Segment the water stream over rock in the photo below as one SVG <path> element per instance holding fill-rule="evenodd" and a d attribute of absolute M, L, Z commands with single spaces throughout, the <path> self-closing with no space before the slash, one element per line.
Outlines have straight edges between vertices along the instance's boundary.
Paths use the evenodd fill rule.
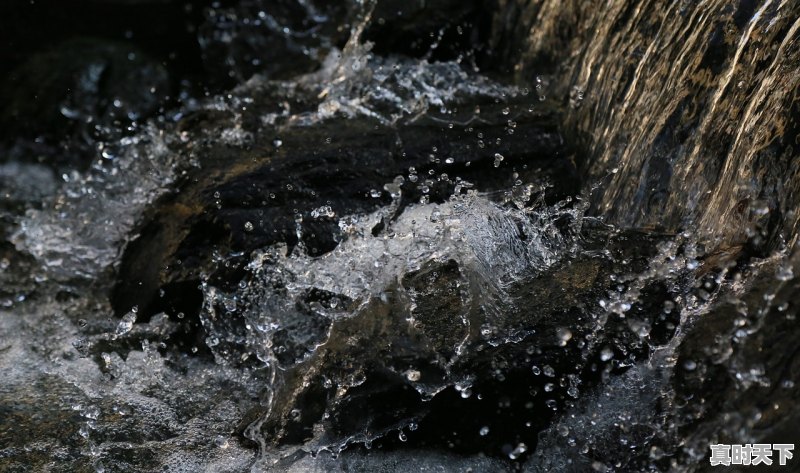
<path fill-rule="evenodd" d="M 791 1 L 626 2 L 426 1 L 366 0 L 332 5 L 311 0 L 212 2 L 195 7 L 170 1 L 134 0 L 119 12 L 163 11 L 160 20 L 130 14 L 125 42 L 104 40 L 105 30 L 75 19 L 77 41 L 70 30 L 55 32 L 48 48 L 31 45 L 31 58 L 7 57 L 13 68 L 1 78 L 0 216 L 0 471 L 703 471 L 713 443 L 800 443 L 800 339 L 797 326 L 798 124 L 800 5 Z M 72 71 L 32 92 L 26 78 L 46 77 L 51 63 L 62 59 Z M 14 15 L 32 23 L 52 21 L 50 9 L 18 3 Z M 98 12 L 116 2 L 104 0 L 80 6 Z"/>

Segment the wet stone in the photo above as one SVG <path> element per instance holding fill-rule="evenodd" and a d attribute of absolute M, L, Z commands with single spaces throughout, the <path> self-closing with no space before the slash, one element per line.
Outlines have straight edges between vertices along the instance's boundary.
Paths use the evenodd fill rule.
<path fill-rule="evenodd" d="M 0 82 L 0 196 L 0 471 L 65 471 L 690 471 L 707 467 L 709 443 L 798 442 L 797 231 L 796 119 L 797 17 L 793 2 L 610 2 L 601 9 L 581 2 L 372 1 L 337 4 L 313 0 L 253 0 L 192 3 L 150 0 L 74 2 L 61 31 L 47 31 L 54 18 L 40 0 L 0 6 L 0 36 L 11 34 L 17 47 L 0 50 L 10 65 Z M 114 28 L 86 23 L 105 7 Z M 103 32 L 93 39 L 76 39 L 80 32 Z"/>

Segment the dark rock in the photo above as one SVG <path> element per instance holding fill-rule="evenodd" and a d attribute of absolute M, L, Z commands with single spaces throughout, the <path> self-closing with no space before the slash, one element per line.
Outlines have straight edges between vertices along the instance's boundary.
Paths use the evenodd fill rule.
<path fill-rule="evenodd" d="M 242 148 L 213 142 L 193 143 L 187 151 L 202 155 L 202 173 L 187 177 L 180 191 L 154 207 L 152 215 L 142 225 L 139 238 L 126 247 L 114 299 L 120 314 L 137 305 L 147 314 L 182 304 L 156 297 L 159 288 L 186 301 L 187 293 L 172 291 L 178 287 L 197 287 L 201 273 L 211 274 L 210 259 L 213 253 L 233 251 L 246 256 L 252 250 L 283 241 L 291 248 L 298 243 L 296 218 L 303 217 L 300 235 L 310 254 L 321 255 L 336 246 L 338 227 L 332 220 L 310 218 L 311 210 L 327 204 L 339 215 L 373 210 L 392 201 L 384 186 L 415 167 L 418 176 L 431 176 L 431 201 L 447 198 L 456 182 L 440 178 L 443 172 L 476 183 L 479 190 L 490 190 L 508 185 L 509 167 L 516 170 L 521 179 L 531 182 L 558 181 L 557 191 L 548 195 L 554 200 L 577 188 L 568 149 L 564 148 L 551 111 L 543 110 L 528 111 L 525 102 L 505 104 L 481 103 L 481 123 L 450 128 L 446 123 L 466 121 L 477 104 L 460 105 L 456 113 L 439 117 L 435 113 L 402 126 L 387 126 L 365 118 L 348 119 L 346 126 L 336 120 L 325 121 L 312 128 L 297 128 L 288 133 L 260 133 L 255 141 Z M 233 285 L 243 276 L 233 260 L 228 268 L 222 268 L 213 283 Z M 408 182 L 403 188 L 403 206 L 423 196 L 418 186 Z M 512 135 L 506 134 L 504 109 L 509 108 L 521 129 Z M 494 152 L 505 155 L 504 168 L 494 168 Z M 479 147 L 482 140 L 497 140 L 491 153 Z M 205 122 L 206 130 L 215 125 Z M 227 123 L 217 117 L 215 123 Z M 453 163 L 442 162 L 452 157 Z"/>
<path fill-rule="evenodd" d="M 180 111 L 151 124 L 123 155 L 66 182 L 52 204 L 38 205 L 56 186 L 41 165 L 24 161 L 39 145 L 8 145 L 0 219 L 0 363 L 9 370 L 0 392 L 0 469 L 110 470 L 319 471 L 445 469 L 549 471 L 678 471 L 707 468 L 710 443 L 797 442 L 800 365 L 797 325 L 796 177 L 797 14 L 791 2 L 609 3 L 602 8 L 590 2 L 413 2 L 377 1 L 358 11 L 337 5 L 282 1 L 213 4 L 200 34 L 210 75 L 241 84 L 224 95 L 185 103 Z M 143 100 L 120 116 L 107 115 L 108 97 L 141 92 L 118 81 L 80 80 L 82 71 L 93 70 L 95 50 L 87 47 L 85 57 L 65 57 L 61 82 L 77 77 L 70 97 L 51 96 L 110 128 L 154 105 Z M 10 111 L 57 132 L 68 122 L 71 143 L 89 127 L 23 101 Z M 476 63 L 531 89 L 528 94 L 465 71 Z M 593 212 L 623 227 L 613 227 L 585 214 L 590 201 Z M 101 62 L 113 72 L 120 45 Z M 137 194 L 122 205 L 105 205 L 128 192 Z M 160 61 L 142 61 L 135 67 L 144 71 Z M 43 78 L 44 92 L 59 89 Z"/>
<path fill-rule="evenodd" d="M 346 6 L 332 2 L 285 0 L 276 1 L 246 0 L 227 7 L 216 6 L 205 10 L 206 19 L 197 32 L 207 73 L 212 80 L 220 84 L 230 85 L 239 83 L 258 73 L 274 79 L 283 79 L 316 70 L 333 47 L 342 47 L 350 32 L 347 24 L 348 14 Z"/>
<path fill-rule="evenodd" d="M 506 465 L 499 461 L 479 456 L 467 457 L 444 453 L 421 450 L 422 451 L 402 451 L 379 455 L 372 455 L 368 452 L 348 452 L 334 458 L 327 454 L 323 453 L 314 458 L 308 455 L 287 459 L 277 466 L 291 473 L 308 473 L 364 471 L 379 473 L 398 473 L 410 471 L 426 472 L 438 470 L 443 467 L 449 471 L 477 471 L 489 473 L 500 473 L 509 471 Z"/>
<path fill-rule="evenodd" d="M 800 443 L 800 437 L 796 428 L 799 417 L 796 401 L 800 395 L 800 345 L 798 335 L 796 296 L 800 288 L 797 279 L 789 275 L 798 273 L 798 258 L 796 254 L 791 260 L 768 264 L 751 276 L 741 295 L 720 301 L 711 311 L 691 325 L 681 345 L 673 384 L 677 403 L 676 424 L 687 439 L 688 453 L 705 454 L 706 442 L 739 443 L 740 432 L 746 430 L 752 437 L 752 443 Z"/>
<path fill-rule="evenodd" d="M 0 100 L 4 105 L 0 123 L 4 137 L 47 139 L 50 143 L 57 143 L 64 138 L 76 141 L 66 154 L 86 159 L 82 154 L 94 153 L 93 142 L 99 138 L 114 138 L 120 136 L 119 131 L 132 123 L 145 120 L 157 111 L 170 87 L 166 70 L 140 50 L 127 44 L 89 39 L 75 39 L 35 55 L 12 72 L 0 88 Z"/>
<path fill-rule="evenodd" d="M 324 341 L 315 343 L 306 359 L 281 368 L 269 412 L 248 436 L 269 439 L 276 444 L 295 444 L 313 439 L 311 448 L 338 446 L 353 440 L 397 448 L 393 441 L 379 440 L 385 432 L 408 427 L 411 418 L 417 426 L 404 433 L 410 445 L 429 448 L 450 447 L 461 453 L 481 452 L 501 455 L 507 442 L 524 442 L 533 449 L 537 435 L 555 415 L 551 403 L 568 407 L 579 390 L 590 390 L 601 378 L 597 362 L 601 348 L 615 342 L 626 357 L 602 362 L 606 371 L 647 357 L 649 351 L 636 334 L 626 340 L 632 329 L 609 318 L 602 332 L 597 332 L 595 301 L 612 287 L 610 276 L 621 270 L 621 261 L 627 258 L 624 269 L 638 273 L 645 268 L 653 246 L 651 238 L 636 234 L 609 236 L 595 230 L 586 233 L 586 243 L 612 249 L 607 256 L 568 258 L 543 273 L 510 289 L 508 296 L 498 300 L 453 261 L 433 264 L 403 277 L 402 286 L 386 288 L 383 298 L 374 300 L 351 316 L 333 320 Z M 491 425 L 489 436 L 478 435 L 483 425 Z M 626 252 L 634 244 L 642 253 L 636 256 Z M 630 316 L 647 308 L 634 303 Z M 568 341 L 591 339 L 589 346 Z M 580 277 L 572 270 L 575 266 L 585 269 Z M 497 405 L 507 403 L 507 408 L 497 412 Z M 569 337 L 562 333 L 569 326 Z M 544 387 L 553 382 L 557 388 Z M 461 426 L 453 433 L 452 425 Z"/>

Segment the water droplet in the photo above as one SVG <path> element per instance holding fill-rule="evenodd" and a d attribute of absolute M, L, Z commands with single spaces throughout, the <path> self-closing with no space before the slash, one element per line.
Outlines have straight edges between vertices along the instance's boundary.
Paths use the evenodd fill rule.
<path fill-rule="evenodd" d="M 331 206 L 327 205 L 326 206 L 322 206 L 311 211 L 311 217 L 315 219 L 325 217 L 332 218 L 336 216 Z"/>
<path fill-rule="evenodd" d="M 613 350 L 612 349 L 608 347 L 604 347 L 601 351 L 600 353 L 600 357 L 602 361 L 607 361 L 611 360 L 614 356 Z"/>
<path fill-rule="evenodd" d="M 523 454 L 527 451 L 527 446 L 523 443 L 519 443 L 508 455 L 510 459 L 515 460 L 517 459 Z"/>
<path fill-rule="evenodd" d="M 116 329 L 116 335 L 119 336 L 126 334 L 131 331 L 132 327 L 136 320 L 136 312 L 132 310 L 123 316 L 118 325 Z"/>
<path fill-rule="evenodd" d="M 673 309 L 674 311 L 675 306 L 674 302 L 669 300 L 668 300 L 664 302 L 664 313 L 668 314 L 672 312 Z"/>
<path fill-rule="evenodd" d="M 629 319 L 628 324 L 631 330 L 639 336 L 639 337 L 644 338 L 649 336 L 651 330 L 651 326 L 649 322 L 643 320 Z"/>
<path fill-rule="evenodd" d="M 781 281 L 788 281 L 794 278 L 792 267 L 788 265 L 785 265 L 780 267 L 777 273 L 776 278 Z"/>
<path fill-rule="evenodd" d="M 227 449 L 229 445 L 228 439 L 227 437 L 222 435 L 219 435 L 214 438 L 214 445 L 218 448 L 223 449 Z"/>
<path fill-rule="evenodd" d="M 504 156 L 499 153 L 495 153 L 494 158 L 494 167 L 497 168 L 499 167 L 501 163 L 504 159 Z"/>
<path fill-rule="evenodd" d="M 558 328 L 556 331 L 560 346 L 565 346 L 573 336 L 571 331 L 567 328 Z"/>
<path fill-rule="evenodd" d="M 406 378 L 410 381 L 414 382 L 418 381 L 421 377 L 421 375 L 420 371 L 411 369 L 413 370 L 410 370 L 406 371 Z"/>

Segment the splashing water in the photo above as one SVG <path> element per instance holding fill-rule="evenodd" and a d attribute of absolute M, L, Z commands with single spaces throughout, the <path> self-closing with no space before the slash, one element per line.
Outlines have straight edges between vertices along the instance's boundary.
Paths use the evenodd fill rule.
<path fill-rule="evenodd" d="M 39 165 L 2 164 L 0 182 L 42 180 L 41 196 L 14 184 L 7 193 L 15 204 L 55 196 L 39 208 L 32 205 L 9 225 L 13 247 L 1 249 L 0 365 L 8 368 L 0 402 L 11 421 L 0 421 L 0 460 L 44 468 L 53 461 L 98 471 L 318 471 L 426 468 L 436 465 L 480 471 L 573 471 L 682 470 L 707 462 L 707 444 L 722 439 L 753 443 L 772 433 L 789 436 L 776 412 L 792 423 L 798 386 L 784 367 L 794 366 L 798 257 L 779 239 L 778 252 L 747 253 L 768 237 L 759 223 L 789 201 L 765 203 L 738 183 L 750 179 L 768 135 L 754 132 L 759 146 L 746 146 L 745 136 L 767 118 L 776 122 L 787 99 L 776 85 L 792 61 L 797 28 L 788 2 L 764 1 L 742 22 L 742 35 L 730 38 L 733 57 L 712 85 L 692 52 L 723 3 L 707 2 L 694 11 L 648 3 L 628 16 L 624 2 L 611 2 L 612 17 L 635 23 L 654 10 L 682 24 L 661 26 L 652 45 L 642 47 L 638 34 L 621 43 L 640 62 L 604 68 L 605 46 L 627 30 L 593 16 L 600 40 L 564 60 L 565 84 L 536 75 L 532 109 L 552 95 L 547 84 L 569 89 L 566 125 L 592 132 L 590 176 L 616 169 L 582 195 L 553 203 L 517 174 L 529 164 L 498 147 L 517 129 L 507 101 L 528 101 L 526 89 L 468 71 L 460 61 L 375 54 L 366 37 L 376 3 L 367 4 L 341 51 L 326 37 L 318 41 L 328 53 L 317 71 L 278 82 L 256 75 L 224 95 L 187 103 L 168 123 L 152 124 L 109 148 L 87 172 L 65 173 L 56 184 Z M 213 209 L 191 199 L 231 177 L 225 171 L 293 159 L 290 135 L 301 128 L 362 126 L 393 131 L 426 120 L 482 135 L 457 150 L 479 153 L 486 179 L 505 183 L 486 190 L 457 176 L 473 163 L 431 155 L 429 166 L 355 196 L 370 203 L 355 210 L 322 200 L 305 209 L 288 199 L 283 205 L 296 220 L 294 235 L 237 252 L 212 245 L 214 255 L 194 255 L 178 229 L 160 241 L 189 251 L 153 273 L 183 272 L 198 298 L 196 314 L 164 306 L 116 311 L 108 297 L 124 252 L 138 244 L 152 210 L 165 205 L 183 219 L 225 211 L 231 200 L 215 196 Z M 687 78 L 711 91 L 694 139 L 689 137 L 666 173 L 656 151 L 667 115 L 682 109 L 670 91 Z M 739 98 L 744 104 L 719 181 L 698 183 L 693 177 L 713 133 L 725 124 Z M 776 39 L 760 84 L 738 86 L 740 71 L 761 36 Z M 525 46 L 541 50 L 567 7 L 546 1 L 534 17 L 548 27 L 529 32 Z M 715 226 L 740 196 L 748 197 L 746 215 L 717 233 Z M 663 173 L 673 189 L 659 214 L 650 187 Z M 673 72 L 648 73 L 666 43 Z M 250 218 L 234 229 L 258 240 L 262 224 Z M 334 239 L 328 251 L 311 251 L 312 233 Z M 443 195 L 433 187 L 435 165 L 453 173 L 436 181 L 451 186 Z M 502 118 L 496 123 L 476 103 L 496 105 Z M 295 194 L 315 196 L 316 188 L 291 181 Z M 192 257 L 211 260 L 194 280 Z M 785 211 L 787 240 L 794 238 L 792 215 Z M 630 88 L 611 87 L 618 75 L 630 79 Z M 467 115 L 465 123 L 443 118 L 455 110 Z M 669 233 L 653 232 L 663 214 Z M 243 155 L 230 162 L 220 147 Z M 500 137 L 473 131 L 481 123 Z M 771 358 L 772 344 L 787 348 Z M 752 398 L 769 400 L 767 407 L 752 404 Z M 344 196 L 351 189 L 331 179 Z M 365 172 L 339 168 L 333 175 Z M 270 15 L 270 30 L 283 31 Z M 221 229 L 209 224 L 209 239 Z"/>

